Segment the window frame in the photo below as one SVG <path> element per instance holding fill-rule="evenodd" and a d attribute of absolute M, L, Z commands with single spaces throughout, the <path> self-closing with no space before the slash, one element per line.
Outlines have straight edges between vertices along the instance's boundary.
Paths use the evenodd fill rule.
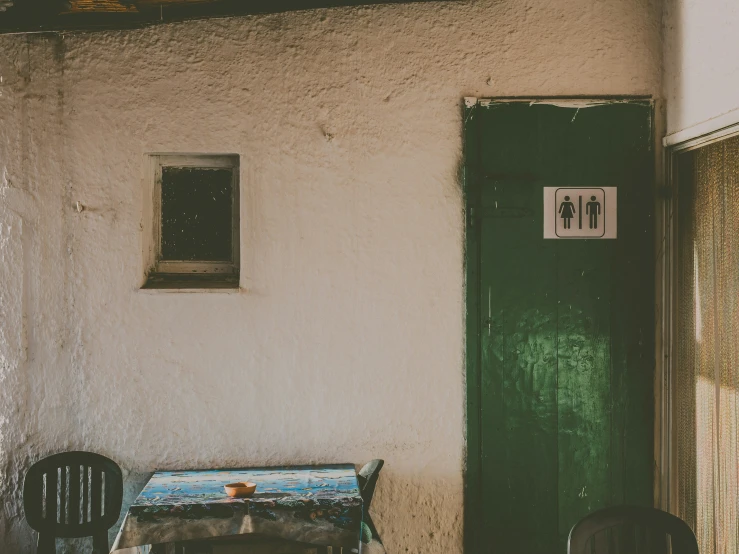
<path fill-rule="evenodd" d="M 240 272 L 240 171 L 239 156 L 232 154 L 149 154 L 150 163 L 148 203 L 150 207 L 147 216 L 151 229 L 149 234 L 151 242 L 144 250 L 148 261 L 145 273 L 148 282 L 153 278 L 176 280 L 181 280 L 185 276 L 198 287 L 200 283 L 220 277 L 224 280 L 238 279 Z M 232 169 L 232 207 L 231 218 L 232 240 L 231 261 L 221 261 L 162 260 L 162 175 L 164 167 L 184 167 L 214 169 Z M 189 288 L 184 285 L 178 288 Z"/>

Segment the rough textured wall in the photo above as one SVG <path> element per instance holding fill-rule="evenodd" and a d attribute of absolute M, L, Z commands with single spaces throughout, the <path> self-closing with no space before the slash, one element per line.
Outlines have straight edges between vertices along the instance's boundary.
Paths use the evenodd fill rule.
<path fill-rule="evenodd" d="M 0 49 L 0 425 L 0 476 L 2 552 L 30 552 L 31 536 L 22 519 L 18 485 L 27 464 L 49 453 L 68 448 L 92 449 L 116 459 L 127 472 L 127 502 L 153 469 L 386 459 L 372 511 L 390 552 L 461 552 L 464 448 L 463 202 L 459 174 L 462 153 L 460 104 L 462 96 L 658 94 L 660 89 L 660 13 L 657 0 L 479 1 L 474 2 L 344 9 L 182 23 L 135 31 L 0 37 Z M 155 152 L 238 152 L 242 170 L 242 292 L 184 293 L 140 290 L 144 153 Z M 87 208 L 79 214 L 72 208 L 77 200 Z"/>
<path fill-rule="evenodd" d="M 739 97 L 736 90 L 739 85 L 739 58 L 735 55 L 739 42 L 736 31 L 739 26 L 739 3 L 735 0 L 665 0 L 664 33 L 665 42 L 664 57 L 664 92 L 667 110 L 667 132 L 673 133 L 703 122 L 739 108 Z"/>

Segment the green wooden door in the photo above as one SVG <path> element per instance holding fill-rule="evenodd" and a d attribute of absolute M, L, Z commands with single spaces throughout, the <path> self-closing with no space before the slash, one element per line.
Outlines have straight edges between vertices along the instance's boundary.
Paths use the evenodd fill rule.
<path fill-rule="evenodd" d="M 652 505 L 653 449 L 654 290 L 652 105 L 648 102 L 616 102 L 593 106 L 502 101 L 465 110 L 468 297 L 468 457 L 466 514 L 467 552 L 512 554 L 565 553 L 568 530 L 581 516 L 604 506 L 627 503 Z M 618 238 L 613 240 L 552 240 L 543 238 L 543 191 L 543 187 L 618 187 Z"/>

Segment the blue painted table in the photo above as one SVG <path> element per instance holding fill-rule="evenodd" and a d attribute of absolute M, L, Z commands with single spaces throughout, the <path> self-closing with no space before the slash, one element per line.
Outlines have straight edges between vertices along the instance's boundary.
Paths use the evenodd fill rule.
<path fill-rule="evenodd" d="M 350 464 L 337 465 L 190 471 L 156 472 L 131 506 L 113 546 L 113 550 L 180 541 L 254 533 L 295 541 L 320 545 L 359 548 L 362 517 L 362 502 L 354 466 Z M 253 497 L 243 499 L 227 497 L 223 487 L 226 483 L 250 481 L 258 485 Z"/>

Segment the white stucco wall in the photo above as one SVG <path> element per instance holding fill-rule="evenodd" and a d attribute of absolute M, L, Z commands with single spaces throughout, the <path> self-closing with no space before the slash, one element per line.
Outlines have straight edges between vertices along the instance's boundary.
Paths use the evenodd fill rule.
<path fill-rule="evenodd" d="M 661 6 L 657 0 L 496 0 L 472 2 L 342 9 L 181 23 L 134 31 L 0 37 L 0 479 L 2 552 L 31 552 L 31 536 L 22 519 L 19 483 L 29 462 L 61 449 L 86 448 L 115 458 L 128 474 L 127 503 L 153 469 L 386 459 L 372 511 L 390 552 L 449 553 L 461 551 L 464 453 L 464 336 L 461 100 L 463 96 L 659 94 L 661 77 Z M 236 293 L 140 292 L 144 153 L 157 151 L 239 153 L 242 171 L 242 292 Z M 81 214 L 72 209 L 77 200 L 87 207 Z"/>
<path fill-rule="evenodd" d="M 736 54 L 739 43 L 739 3 L 735 0 L 664 0 L 664 94 L 667 110 L 667 132 L 671 134 L 703 124 L 694 134 L 712 130 L 725 124 L 739 122 L 739 59 Z M 711 120 L 722 118 L 712 125 Z"/>

